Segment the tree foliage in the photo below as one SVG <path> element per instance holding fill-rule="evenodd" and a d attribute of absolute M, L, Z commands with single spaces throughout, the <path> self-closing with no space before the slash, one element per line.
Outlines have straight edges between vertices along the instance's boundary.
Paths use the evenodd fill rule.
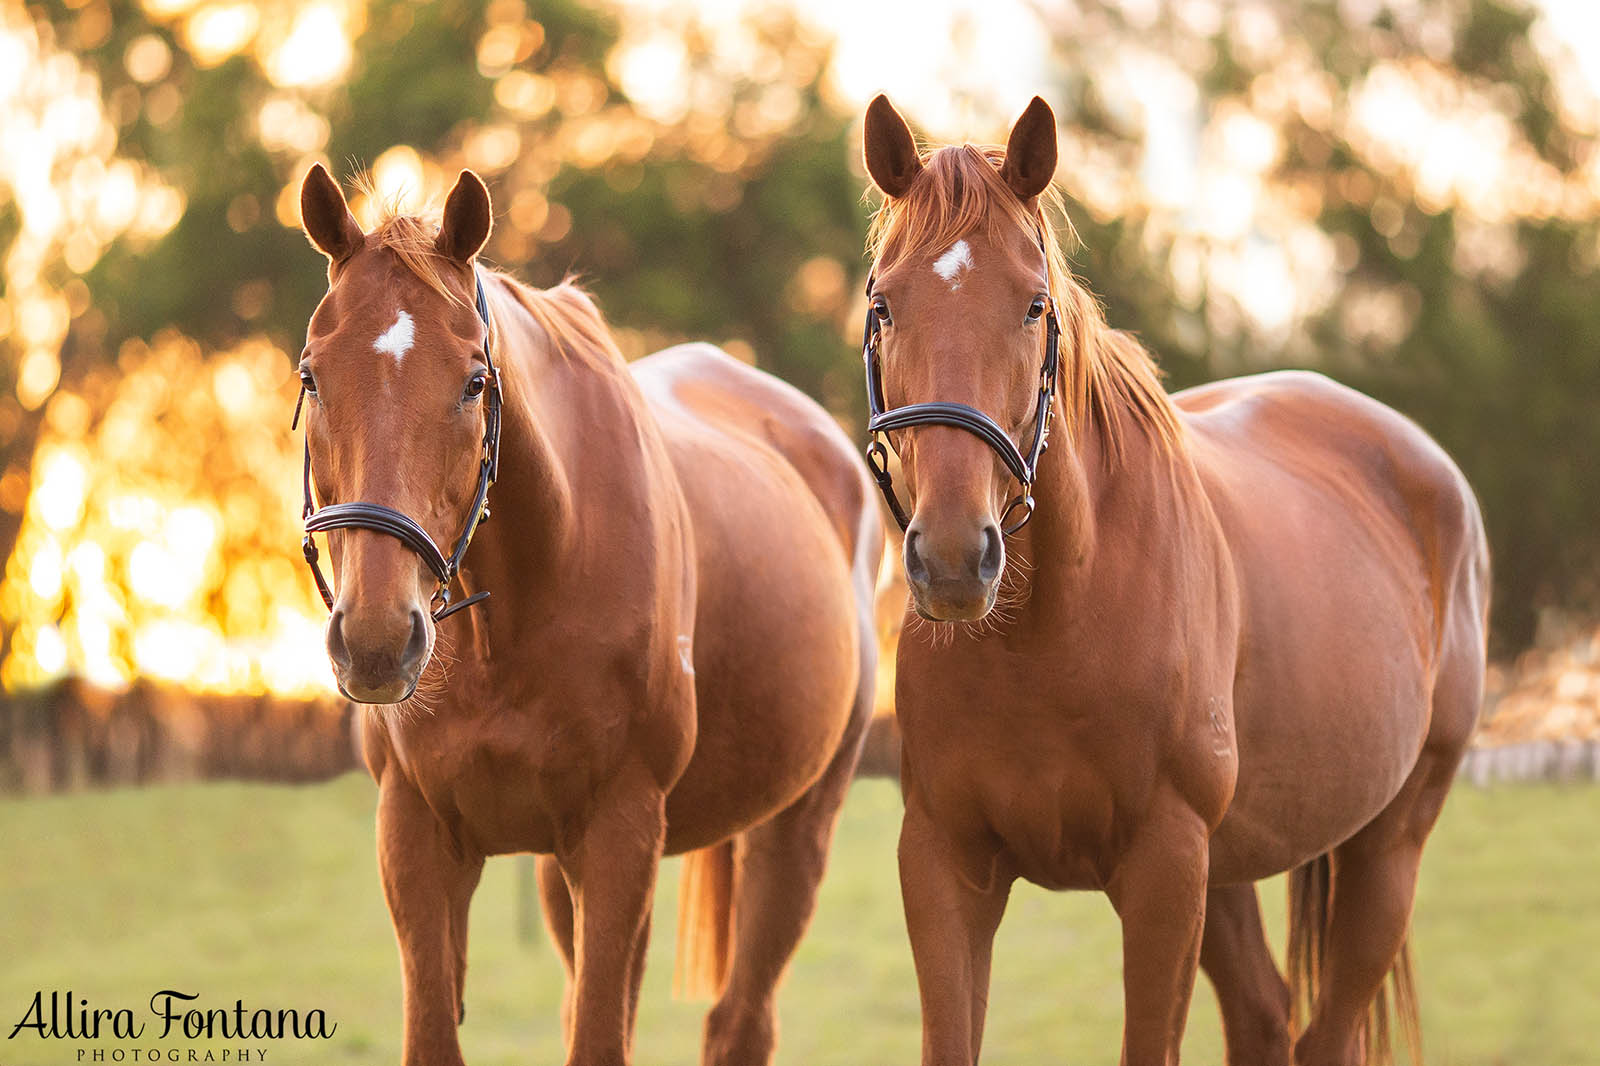
<path fill-rule="evenodd" d="M 1178 219 L 1145 202 L 1107 217 L 1097 212 L 1066 163 L 1066 179 L 1078 194 L 1073 216 L 1085 238 L 1084 272 L 1104 297 L 1112 321 L 1140 332 L 1179 385 L 1276 365 L 1313 366 L 1396 407 L 1426 427 L 1460 464 L 1482 502 L 1494 554 L 1496 638 L 1502 652 L 1528 643 L 1542 608 L 1600 609 L 1600 375 L 1600 185 L 1595 137 L 1599 112 L 1591 88 L 1576 85 L 1569 57 L 1537 27 L 1534 9 L 1508 0 L 1447 0 L 1425 5 L 1373 3 L 1365 20 L 1348 16 L 1358 5 L 1278 1 L 1220 9 L 1198 25 L 1165 8 L 1153 21 L 1134 23 L 1118 4 L 1088 4 L 1084 23 L 1055 25 L 1062 68 L 1078 75 L 1062 86 L 1069 122 L 1134 179 L 1150 129 L 1108 118 L 1107 100 L 1128 89 L 1093 58 L 1110 37 L 1122 48 L 1156 50 L 1196 85 L 1202 144 L 1233 113 L 1267 125 L 1275 147 L 1251 224 L 1231 238 L 1205 234 L 1207 220 Z M 1275 285 L 1272 263 L 1184 291 L 1173 281 L 1183 256 L 1223 262 L 1262 242 L 1294 247 L 1308 237 L 1325 247 L 1332 262 L 1324 274 L 1292 256 L 1278 265 L 1320 290 L 1289 327 L 1264 326 L 1240 312 L 1241 288 Z M 1384 136 L 1378 109 L 1423 111 L 1422 144 Z M 1454 124 L 1465 132 L 1459 144 L 1445 137 Z"/>
<path fill-rule="evenodd" d="M 1600 607 L 1600 500 L 1591 457 L 1600 453 L 1600 241 L 1596 114 L 1527 8 L 1511 0 L 1141 5 L 1085 0 L 1039 12 L 1055 43 L 1057 83 L 1045 89 L 1064 125 L 1062 176 L 1083 243 L 1077 262 L 1116 324 L 1139 331 L 1178 385 L 1278 365 L 1312 365 L 1395 405 L 1430 429 L 1462 465 L 1483 501 L 1497 559 L 1497 631 L 1508 649 L 1528 641 L 1542 606 Z M 202 22 L 212 4 L 78 0 L 27 7 L 44 54 L 70 55 L 94 76 L 111 137 L 97 174 L 129 160 L 142 182 L 181 193 L 181 212 L 167 223 L 108 232 L 74 258 L 66 235 L 37 272 L 72 315 L 60 348 L 64 390 L 112 371 L 126 344 L 176 334 L 218 353 L 260 337 L 293 354 L 325 282 L 319 258 L 298 233 L 294 189 L 314 158 L 346 176 L 370 166 L 379 187 L 396 172 L 435 196 L 468 164 L 489 178 L 498 211 L 490 259 L 539 284 L 576 271 L 597 294 L 630 356 L 679 339 L 710 338 L 798 384 L 852 423 L 862 412 L 851 328 L 859 308 L 865 217 L 853 110 L 829 89 L 830 45 L 785 4 L 753 10 L 732 28 L 671 11 L 647 26 L 600 1 L 384 0 L 345 7 L 348 53 L 309 73 L 283 60 L 311 5 L 301 0 L 259 0 L 252 23 L 231 38 Z M 1440 129 L 1456 129 L 1500 184 L 1491 188 L 1373 127 L 1385 99 L 1408 101 Z M 7 453 L 0 508 L 20 511 L 41 396 L 18 399 L 20 344 L 5 350 L 0 417 Z M 631 93 L 630 55 L 653 36 L 675 60 L 675 103 Z M 1197 145 L 1196 191 L 1171 188 L 1173 170 L 1155 150 L 1164 128 Z M 0 187 L 0 246 L 17 247 L 25 220 Z M 1247 192 L 1248 218 L 1228 222 L 1207 189 Z M 996 134 L 1024 101 L 995 102 Z M 1175 84 L 1165 103 L 1146 83 Z"/>

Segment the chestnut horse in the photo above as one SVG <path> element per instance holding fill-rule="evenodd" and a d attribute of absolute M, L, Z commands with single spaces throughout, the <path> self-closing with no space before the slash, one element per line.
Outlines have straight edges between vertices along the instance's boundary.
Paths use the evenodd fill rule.
<path fill-rule="evenodd" d="M 487 855 L 536 852 L 546 921 L 567 966 L 566 1035 L 571 1066 L 614 1066 L 628 1062 L 657 868 L 663 854 L 687 852 L 678 964 L 700 967 L 720 992 L 705 1024 L 705 1064 L 767 1064 L 776 1041 L 775 988 L 810 918 L 830 841 L 871 710 L 876 650 L 870 611 L 883 540 L 877 505 L 854 447 L 826 413 L 795 390 L 704 345 L 686 345 L 625 365 L 596 307 L 572 284 L 539 291 L 474 263 L 492 225 L 488 192 L 476 175 L 463 171 L 437 226 L 401 215 L 364 234 L 335 182 L 317 165 L 302 184 L 305 231 L 329 259 L 329 289 L 312 318 L 300 371 L 306 395 L 309 528 L 332 529 L 328 649 L 341 690 L 372 708 L 361 722 L 365 757 L 378 786 L 378 856 L 402 960 L 405 1064 L 458 1065 L 469 903 Z M 482 493 L 497 474 L 491 520 L 476 528 Z M 461 545 L 459 570 L 442 555 Z"/>
<path fill-rule="evenodd" d="M 1218 989 L 1229 1064 L 1347 1066 L 1389 1056 L 1383 982 L 1394 970 L 1402 1023 L 1415 1032 L 1404 950 L 1419 860 L 1480 710 L 1489 568 L 1479 509 L 1459 470 L 1413 422 L 1316 374 L 1281 372 L 1216 383 L 1167 397 L 1149 357 L 1131 336 L 1108 328 L 1093 298 L 1070 274 L 1053 227 L 1056 126 L 1049 108 L 1036 97 L 1001 148 L 947 147 L 920 152 L 902 117 L 880 96 L 866 112 L 865 165 L 885 198 L 874 220 L 867 359 L 874 423 L 902 457 L 905 567 L 917 615 L 898 645 L 896 706 L 903 738 L 902 890 L 922 999 L 924 1064 L 971 1066 L 980 1052 L 993 940 L 1013 881 L 1106 892 L 1122 922 L 1126 1066 L 1176 1063 L 1198 963 Z M 1291 970 L 1315 1003 L 1291 1049 L 1291 997 L 1267 949 L 1253 881 L 1293 870 Z M 1055 411 L 1058 438 L 1041 456 L 1031 445 Z"/>

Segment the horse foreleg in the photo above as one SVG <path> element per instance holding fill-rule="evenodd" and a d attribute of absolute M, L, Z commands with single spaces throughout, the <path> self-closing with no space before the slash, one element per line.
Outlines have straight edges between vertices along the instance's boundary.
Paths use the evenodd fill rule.
<path fill-rule="evenodd" d="M 652 918 L 651 909 L 647 907 L 639 937 L 639 948 L 635 953 L 629 979 L 627 1010 L 625 1025 L 626 1049 L 631 1056 L 639 1003 L 641 995 L 648 945 L 650 939 Z"/>
<path fill-rule="evenodd" d="M 1208 865 L 1208 829 L 1199 815 L 1175 799 L 1149 815 L 1118 863 L 1106 891 L 1122 922 L 1125 1023 L 1122 1066 L 1171 1066 L 1177 1064 L 1197 967 L 1205 917 Z"/>
<path fill-rule="evenodd" d="M 597 799 L 575 843 L 560 859 L 575 903 L 575 976 L 568 1066 L 627 1066 L 630 1029 L 655 880 L 665 840 L 665 794 L 642 763 L 626 766 Z"/>
<path fill-rule="evenodd" d="M 538 856 L 536 871 L 547 929 L 561 956 L 566 977 L 561 1010 L 561 1021 L 564 1047 L 570 1048 L 572 1039 L 575 959 L 574 907 L 569 889 L 555 856 Z M 631 979 L 627 1030 L 631 1037 L 634 1027 L 646 953 L 642 949 L 636 953 Z M 649 943 L 650 917 L 647 911 L 640 943 Z"/>
<path fill-rule="evenodd" d="M 465 958 L 466 929 L 465 914 L 482 868 L 483 857 L 464 854 L 415 789 L 396 774 L 387 774 L 381 784 L 377 818 L 380 872 L 401 955 L 404 1011 L 403 1062 L 408 1066 L 458 1066 L 463 1062 L 457 1036 Z"/>
<path fill-rule="evenodd" d="M 463 864 L 462 876 L 455 882 L 449 904 L 450 930 L 452 955 L 455 966 L 455 989 L 457 1009 L 457 1025 L 465 1023 L 465 979 L 468 955 L 468 932 L 471 900 L 480 879 L 483 866 L 483 859 Z"/>
<path fill-rule="evenodd" d="M 923 1025 L 922 1066 L 973 1066 L 980 1050 L 987 1003 L 993 940 L 1007 903 L 1013 878 L 1000 872 L 994 855 L 980 870 L 930 818 L 914 795 L 908 799 L 898 850 L 903 901 L 921 1000 Z"/>
<path fill-rule="evenodd" d="M 1255 884 L 1246 883 L 1211 888 L 1207 896 L 1200 964 L 1215 987 L 1222 1015 L 1227 1066 L 1288 1066 L 1290 1058 L 1289 1015 L 1289 993 L 1273 959 L 1264 933 Z"/>

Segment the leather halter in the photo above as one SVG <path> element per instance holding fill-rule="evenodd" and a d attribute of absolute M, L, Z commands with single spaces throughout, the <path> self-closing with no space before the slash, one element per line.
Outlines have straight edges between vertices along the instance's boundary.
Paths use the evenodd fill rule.
<path fill-rule="evenodd" d="M 869 299 L 863 342 L 863 355 L 869 411 L 867 428 L 872 438 L 866 450 L 866 459 L 879 488 L 902 532 L 911 522 L 897 496 L 888 466 L 888 432 L 923 425 L 941 425 L 961 429 L 976 436 L 995 452 L 1021 487 L 1021 492 L 1006 506 L 999 521 L 1006 536 L 1019 531 L 1031 518 L 1036 504 L 1031 491 L 1036 477 L 1038 461 L 1047 446 L 1059 360 L 1059 328 L 1052 299 L 1047 297 L 1045 358 L 1041 367 L 1032 440 L 1025 454 L 995 420 L 973 406 L 954 402 L 932 401 L 886 409 L 878 351 L 881 335 L 880 323 L 871 303 L 873 280 L 870 276 L 865 289 Z M 1022 514 L 1007 526 L 1007 521 L 1020 507 Z"/>
<path fill-rule="evenodd" d="M 450 590 L 472 538 L 481 522 L 489 517 L 488 492 L 497 477 L 502 393 L 490 346 L 491 327 L 485 292 L 480 276 L 474 268 L 476 310 L 484 325 L 483 355 L 487 368 L 485 399 L 485 425 L 479 474 L 475 495 L 465 525 L 447 558 L 421 525 L 403 513 L 381 504 L 362 502 L 333 504 L 317 509 L 313 497 L 308 427 L 305 443 L 303 471 L 303 514 L 305 533 L 302 550 L 323 601 L 331 612 L 334 604 L 334 594 L 322 572 L 313 534 L 338 529 L 367 529 L 396 538 L 423 559 L 438 581 L 431 602 L 434 622 L 489 598 L 489 590 L 481 591 L 458 602 L 450 603 Z M 297 428 L 306 391 L 302 385 L 291 429 Z"/>

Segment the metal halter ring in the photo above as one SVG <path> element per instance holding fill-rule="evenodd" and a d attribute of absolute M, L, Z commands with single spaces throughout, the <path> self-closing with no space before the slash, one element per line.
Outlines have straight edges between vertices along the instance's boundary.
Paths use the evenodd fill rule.
<path fill-rule="evenodd" d="M 1031 519 L 1035 509 L 1035 500 L 1030 491 L 1025 490 L 1023 494 L 1012 500 L 1000 517 L 1000 524 L 1004 535 L 1010 535 L 1019 530 Z M 1008 521 L 1015 510 L 1020 507 L 1025 508 L 1022 516 L 1017 521 L 1008 524 Z"/>

